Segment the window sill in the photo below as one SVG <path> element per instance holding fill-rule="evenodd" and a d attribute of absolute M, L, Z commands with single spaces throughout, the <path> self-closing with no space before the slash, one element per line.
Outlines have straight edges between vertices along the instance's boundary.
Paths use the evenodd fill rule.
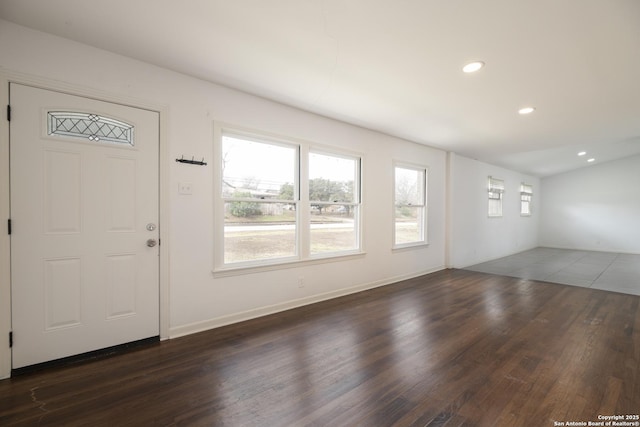
<path fill-rule="evenodd" d="M 428 242 L 421 242 L 417 243 L 413 243 L 394 246 L 392 248 L 392 252 L 401 252 L 426 248 L 430 245 L 429 244 Z"/>
<path fill-rule="evenodd" d="M 281 270 L 336 262 L 340 262 L 364 258 L 367 252 L 358 252 L 342 255 L 320 256 L 304 260 L 298 260 L 286 261 L 265 265 L 251 266 L 226 267 L 213 270 L 211 275 L 215 278 L 229 277 L 242 275 Z"/>

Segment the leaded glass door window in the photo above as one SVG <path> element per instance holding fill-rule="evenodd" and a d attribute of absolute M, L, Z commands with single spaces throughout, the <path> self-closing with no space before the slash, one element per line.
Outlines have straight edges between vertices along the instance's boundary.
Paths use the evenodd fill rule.
<path fill-rule="evenodd" d="M 49 135 L 55 135 L 79 138 L 96 142 L 103 142 L 115 144 L 120 144 L 128 146 L 134 146 L 134 126 L 125 122 L 91 113 L 79 112 L 55 111 L 49 111 L 47 115 L 47 131 Z"/>

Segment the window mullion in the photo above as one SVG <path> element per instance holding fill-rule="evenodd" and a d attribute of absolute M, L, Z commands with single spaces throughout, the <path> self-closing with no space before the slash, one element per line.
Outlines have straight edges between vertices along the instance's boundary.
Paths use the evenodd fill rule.
<path fill-rule="evenodd" d="M 298 236 L 297 240 L 298 244 L 298 253 L 301 259 L 308 259 L 310 256 L 310 227 L 311 221 L 310 217 L 309 188 L 309 160 L 309 148 L 305 146 L 300 146 L 298 156 L 298 186 L 299 190 L 298 217 Z"/>

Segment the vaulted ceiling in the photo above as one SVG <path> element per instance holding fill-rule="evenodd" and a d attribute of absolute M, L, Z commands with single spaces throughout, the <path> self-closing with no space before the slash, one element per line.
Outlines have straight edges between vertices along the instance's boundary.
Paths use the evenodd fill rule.
<path fill-rule="evenodd" d="M 547 176 L 640 153 L 640 1 L 634 0 L 137 0 L 0 0 L 0 18 L 81 42 L 203 79 L 252 93 L 316 113 L 537 176 Z M 464 64 L 480 60 L 486 65 L 475 73 L 463 73 Z M 536 109 L 532 114 L 520 115 L 517 110 L 528 105 Z"/>

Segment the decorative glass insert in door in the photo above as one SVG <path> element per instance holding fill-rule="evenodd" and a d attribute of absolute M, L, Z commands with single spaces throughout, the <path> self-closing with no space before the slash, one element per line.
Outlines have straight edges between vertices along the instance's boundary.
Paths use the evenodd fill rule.
<path fill-rule="evenodd" d="M 97 142 L 105 142 L 130 146 L 134 146 L 134 126 L 118 120 L 101 116 L 93 113 L 50 111 L 47 117 L 47 131 L 49 135 L 56 135 L 86 139 Z"/>

